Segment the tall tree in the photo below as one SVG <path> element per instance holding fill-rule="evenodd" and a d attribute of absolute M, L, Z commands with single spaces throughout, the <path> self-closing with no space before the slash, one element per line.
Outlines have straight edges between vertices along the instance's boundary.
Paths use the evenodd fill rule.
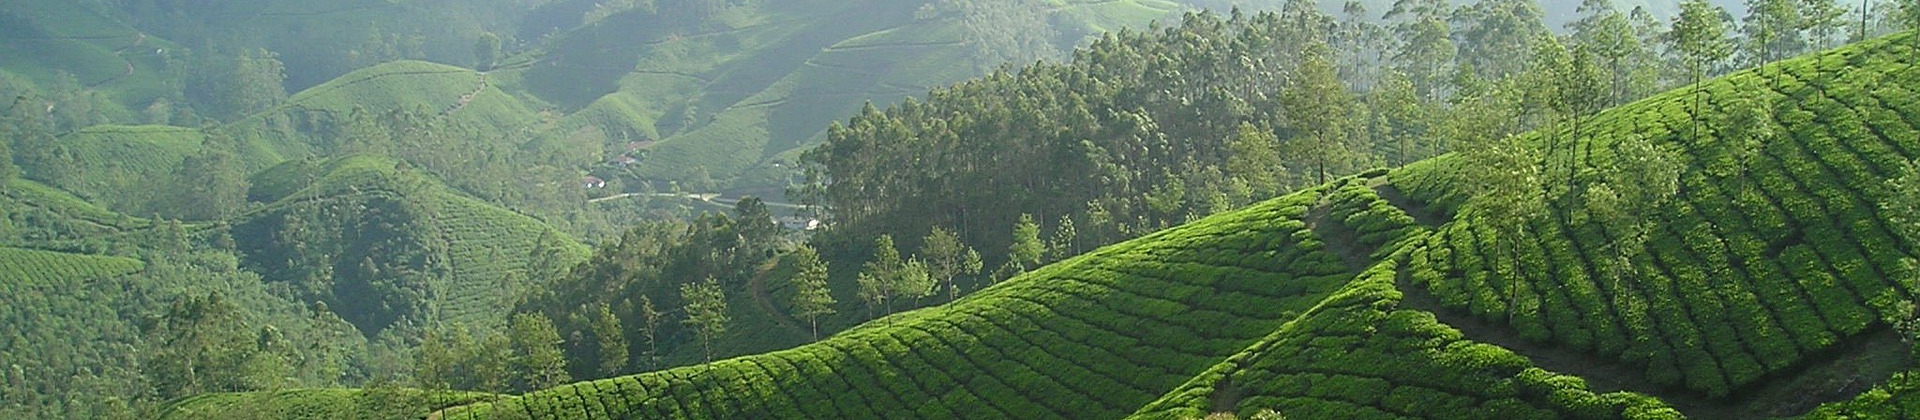
<path fill-rule="evenodd" d="M 610 305 L 602 303 L 596 307 L 590 327 L 595 339 L 597 355 L 599 360 L 599 370 L 602 375 L 607 377 L 616 376 L 623 372 L 629 360 L 628 344 L 624 330 L 621 326 L 620 319 L 613 314 Z"/>
<path fill-rule="evenodd" d="M 477 384 L 473 384 L 472 371 L 473 357 L 479 353 L 471 331 L 461 325 L 455 325 L 450 327 L 431 330 L 422 336 L 420 343 L 415 348 L 415 360 L 413 378 L 415 386 L 430 390 L 464 389 L 469 390 L 478 390 Z"/>
<path fill-rule="evenodd" d="M 818 323 L 820 317 L 833 314 L 835 301 L 830 292 L 828 281 L 828 267 L 819 257 L 816 251 L 810 246 L 802 245 L 790 254 L 799 270 L 792 281 L 796 291 L 791 304 L 796 316 L 806 320 L 809 324 L 812 337 L 816 342 L 819 338 Z"/>
<path fill-rule="evenodd" d="M 1457 52 L 1448 18 L 1451 8 L 1445 0 L 1396 0 L 1391 9 L 1382 17 L 1393 22 L 1392 29 L 1400 44 L 1393 55 L 1393 61 L 1399 64 L 1398 70 L 1406 75 L 1422 99 L 1429 101 L 1438 101 L 1444 98 L 1443 93 Z"/>
<path fill-rule="evenodd" d="M 730 320 L 725 299 L 725 293 L 716 279 L 709 277 L 702 283 L 685 283 L 680 286 L 680 292 L 685 303 L 686 320 L 682 321 L 692 327 L 701 343 L 707 362 L 711 362 L 714 356 L 712 342 L 727 331 Z"/>
<path fill-rule="evenodd" d="M 882 235 L 876 241 L 876 256 L 867 263 L 857 279 L 860 289 L 860 296 L 871 306 L 877 304 L 883 307 L 887 314 L 893 313 L 893 305 L 896 300 L 908 298 L 918 299 L 930 295 L 934 287 L 935 283 L 926 263 L 918 259 L 903 261 L 894 246 L 890 235 Z"/>
<path fill-rule="evenodd" d="M 1818 49 L 1832 48 L 1838 40 L 1846 25 L 1845 15 L 1847 10 L 1840 6 L 1836 0 L 1800 0 L 1800 29 L 1811 46 Z"/>
<path fill-rule="evenodd" d="M 1647 55 L 1646 46 L 1636 34 L 1630 19 L 1624 14 L 1615 9 L 1609 0 L 1585 0 L 1578 10 L 1584 16 L 1569 24 L 1578 45 L 1586 48 L 1600 67 L 1608 71 L 1607 85 L 1609 94 L 1605 106 L 1617 106 L 1637 97 L 1632 85 L 1637 78 L 1645 77 L 1637 74 L 1644 71 L 1646 64 L 1641 58 Z"/>
<path fill-rule="evenodd" d="M 564 343 L 550 319 L 539 313 L 523 313 L 514 315 L 510 323 L 509 334 L 514 350 L 515 365 L 521 377 L 524 390 L 538 390 L 560 385 L 571 380 L 566 368 L 566 356 L 560 345 Z"/>
<path fill-rule="evenodd" d="M 1758 67 L 1804 51 L 1806 47 L 1806 40 L 1800 30 L 1803 25 L 1803 19 L 1795 0 L 1745 0 L 1749 12 L 1740 28 L 1744 39 L 1740 47 L 1746 66 Z"/>
<path fill-rule="evenodd" d="M 1346 165 L 1357 153 L 1351 130 L 1351 113 L 1354 103 L 1352 95 L 1340 81 L 1330 60 L 1328 47 L 1322 42 L 1315 41 L 1306 46 L 1304 61 L 1299 65 L 1292 83 L 1282 94 L 1282 102 L 1289 118 L 1286 125 L 1293 135 L 1289 140 L 1309 161 L 1317 178 L 1316 183 L 1325 183 L 1329 174 L 1339 165 Z"/>
<path fill-rule="evenodd" d="M 1698 138 L 1698 124 L 1704 102 L 1702 82 L 1712 68 L 1731 55 L 1731 47 L 1727 37 L 1727 23 L 1720 18 L 1725 14 L 1720 8 L 1700 0 L 1691 0 L 1682 4 L 1682 11 L 1674 20 L 1669 36 L 1669 41 L 1674 51 L 1680 53 L 1689 71 L 1695 102 L 1691 113 L 1694 126 L 1691 137 Z"/>
<path fill-rule="evenodd" d="M 925 261 L 930 275 L 940 283 L 940 288 L 953 288 L 956 276 L 978 274 L 979 266 L 968 266 L 966 258 L 969 253 L 975 253 L 972 248 L 963 244 L 954 232 L 935 226 L 922 241 L 920 256 Z"/>
<path fill-rule="evenodd" d="M 1642 136 L 1631 135 L 1614 142 L 1612 164 L 1595 166 L 1594 182 L 1588 183 L 1581 197 L 1585 200 L 1579 208 L 1586 210 L 1590 222 L 1596 223 L 1606 230 L 1611 241 L 1605 243 L 1595 266 L 1608 281 L 1612 290 L 1620 290 L 1619 281 L 1635 272 L 1634 261 L 1643 253 L 1647 243 L 1652 237 L 1655 217 L 1678 192 L 1680 175 L 1685 168 L 1684 161 L 1672 147 L 1657 144 Z"/>
<path fill-rule="evenodd" d="M 733 226 L 739 237 L 739 250 L 742 267 L 751 267 L 773 256 L 784 229 L 777 223 L 768 207 L 761 198 L 749 196 L 742 199 L 735 204 Z"/>
<path fill-rule="evenodd" d="M 1463 66 L 1473 68 L 1481 80 L 1496 80 L 1519 74 L 1525 70 L 1526 57 L 1516 55 L 1527 53 L 1536 38 L 1551 35 L 1541 20 L 1544 14 L 1532 0 L 1480 0 L 1457 10 L 1452 19 L 1458 26 L 1459 60 Z"/>
<path fill-rule="evenodd" d="M 1539 149 L 1515 134 L 1520 131 L 1515 122 L 1519 113 L 1519 88 L 1512 83 L 1502 83 L 1499 87 L 1460 106 L 1449 123 L 1448 131 L 1454 149 L 1466 163 L 1462 167 L 1474 170 L 1467 206 L 1493 230 L 1495 253 L 1512 257 L 1520 240 L 1529 236 L 1528 228 L 1547 208 L 1542 182 L 1544 174 Z M 1507 293 L 1509 316 L 1518 316 L 1524 282 L 1511 258 L 1495 258 L 1510 265 L 1499 268 L 1513 273 Z"/>
<path fill-rule="evenodd" d="M 1284 172 L 1279 141 L 1271 131 L 1243 122 L 1228 141 L 1227 173 L 1248 185 L 1251 195 L 1263 197 L 1279 193 L 1282 189 Z"/>
<path fill-rule="evenodd" d="M 1045 245 L 1039 237 L 1040 228 L 1030 214 L 1022 214 L 1014 226 L 1012 235 L 1013 241 L 1009 248 L 1009 263 L 1017 264 L 1022 271 L 1037 267 L 1045 253 Z"/>
<path fill-rule="evenodd" d="M 496 62 L 500 53 L 502 44 L 500 37 L 490 32 L 483 32 L 477 39 L 474 46 L 475 68 L 482 71 L 490 70 Z"/>
<path fill-rule="evenodd" d="M 1350 89 L 1356 92 L 1371 91 L 1374 82 L 1380 80 L 1379 70 L 1384 64 L 1381 59 L 1388 46 L 1389 35 L 1386 29 L 1375 23 L 1364 3 L 1360 1 L 1347 1 L 1343 6 L 1341 18 L 1337 25 L 1332 43 L 1340 55 L 1338 65 L 1341 79 L 1349 83 Z"/>
<path fill-rule="evenodd" d="M 649 363 L 646 367 L 651 368 L 658 366 L 660 356 L 658 351 L 659 339 L 659 330 L 661 322 L 664 318 L 664 314 L 657 309 L 649 296 L 642 294 L 638 314 L 642 321 L 641 335 L 648 342 L 647 355 Z"/>

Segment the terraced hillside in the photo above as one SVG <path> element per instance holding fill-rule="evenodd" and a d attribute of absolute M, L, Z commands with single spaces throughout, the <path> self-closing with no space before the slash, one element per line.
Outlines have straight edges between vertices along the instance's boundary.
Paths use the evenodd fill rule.
<path fill-rule="evenodd" d="M 5 208 L 12 228 L 0 233 L 0 238 L 6 245 L 21 246 L 45 246 L 57 243 L 72 243 L 150 226 L 149 221 L 106 210 L 64 191 L 33 181 L 15 178 L 10 180 L 6 188 L 0 188 L 0 208 Z"/>
<path fill-rule="evenodd" d="M 565 235 L 533 219 L 460 194 L 393 159 L 365 156 L 323 161 L 291 161 L 257 176 L 254 198 L 273 202 L 235 223 L 232 231 L 247 265 L 259 269 L 268 280 L 290 282 L 309 298 L 323 299 L 370 335 L 404 316 L 416 321 L 434 320 L 480 326 L 499 324 L 506 316 L 498 308 L 508 307 L 538 274 L 569 267 L 585 257 L 588 250 Z"/>
<path fill-rule="evenodd" d="M 477 130 L 486 138 L 506 137 L 506 133 L 537 129 L 540 118 L 533 105 L 501 90 L 486 73 L 440 64 L 418 61 L 397 61 L 361 69 L 292 95 L 284 104 L 231 124 L 227 129 L 237 133 L 259 133 L 260 144 L 252 145 L 273 158 L 269 162 L 331 152 L 345 140 L 355 117 L 373 123 L 392 111 L 404 111 Z M 289 120 L 305 138 L 290 136 L 272 126 Z"/>
<path fill-rule="evenodd" d="M 1907 262 L 1914 247 L 1888 231 L 1891 222 L 1878 204 L 1892 198 L 1884 183 L 1920 151 L 1914 132 L 1920 124 L 1920 101 L 1907 87 L 1919 80 L 1910 33 L 1731 76 L 1704 85 L 1707 121 L 1696 139 L 1688 122 L 1692 90 L 1685 89 L 1606 112 L 1593 120 L 1583 139 L 1597 150 L 1579 161 L 1587 167 L 1611 166 L 1619 144 L 1634 136 L 1679 147 L 1686 161 L 1677 199 L 1654 213 L 1652 241 L 1633 263 L 1639 274 L 1608 279 L 1598 267 L 1620 227 L 1594 223 L 1586 210 L 1553 209 L 1560 216 L 1530 225 L 1509 256 L 1496 254 L 1491 225 L 1460 189 L 1469 173 L 1458 156 L 1446 156 L 1394 171 L 1371 190 L 1356 191 L 1390 213 L 1426 215 L 1426 223 L 1392 222 L 1416 231 L 1393 255 L 1370 262 L 1396 271 L 1377 280 L 1402 292 L 1379 294 L 1379 301 L 1438 314 L 1441 320 L 1469 330 L 1466 337 L 1510 343 L 1538 359 L 1573 358 L 1566 368 L 1591 372 L 1592 383 L 1653 393 L 1702 418 L 1739 418 L 1803 414 L 1816 403 L 1847 398 L 1912 365 L 1906 344 L 1888 338 L 1886 320 L 1910 316 L 1893 311 L 1895 301 L 1911 301 L 1917 287 Z M 1321 365 L 1297 331 L 1283 330 L 1231 363 L 1216 367 L 1215 377 L 1233 390 L 1209 389 L 1214 382 L 1200 381 L 1143 412 L 1141 418 L 1161 418 L 1226 409 L 1246 413 L 1263 407 L 1306 413 L 1371 407 L 1384 417 L 1415 414 L 1395 399 L 1415 376 L 1357 365 Z M 1742 128 L 1781 134 L 1761 141 L 1740 170 L 1721 167 L 1739 160 L 1730 108 L 1758 105 L 1765 118 Z M 1594 405 L 1609 400 L 1564 396 Z M 1910 380 L 1895 380 L 1896 389 L 1911 389 Z"/>
<path fill-rule="evenodd" d="M 1917 246 L 1898 236 L 1883 204 L 1898 196 L 1886 184 L 1920 155 L 1920 74 L 1913 32 L 1745 72 L 1603 112 L 1574 134 L 1572 191 L 1595 186 L 1636 141 L 1674 149 L 1681 161 L 1675 195 L 1644 214 L 1650 240 L 1635 244 L 1626 276 L 1602 269 L 1627 227 L 1556 198 L 1522 230 L 1501 226 L 1489 208 L 1469 199 L 1477 179 L 1465 156 L 1452 154 L 1392 171 L 1370 172 L 1099 250 L 1010 280 L 951 304 L 890 316 L 808 346 L 703 365 L 579 383 L 437 412 L 429 418 L 1106 418 L 1185 419 L 1226 412 L 1249 418 L 1269 409 L 1292 418 L 1750 418 L 1786 416 L 1912 418 L 1916 412 L 1911 347 L 1888 324 L 1914 316 L 1897 308 L 1920 292 L 1910 261 Z M 1522 140 L 1544 149 L 1552 137 L 1533 133 Z"/>
<path fill-rule="evenodd" d="M 145 265 L 137 259 L 71 254 L 24 249 L 0 247 L 0 285 L 4 285 L 12 296 L 14 290 L 22 288 L 63 284 L 68 282 L 110 278 L 139 271 Z"/>
<path fill-rule="evenodd" d="M 170 77 L 167 50 L 180 51 L 176 44 L 147 34 L 117 19 L 86 7 L 75 6 L 69 2 L 37 1 L 10 1 L 0 5 L 0 55 L 9 58 L 0 62 L 0 80 L 15 77 L 41 92 L 57 89 L 89 89 L 103 93 L 109 101 L 89 105 L 107 107 L 99 110 L 119 120 L 133 120 L 133 110 L 167 94 L 167 81 Z M 66 75 L 78 86 L 61 86 Z"/>

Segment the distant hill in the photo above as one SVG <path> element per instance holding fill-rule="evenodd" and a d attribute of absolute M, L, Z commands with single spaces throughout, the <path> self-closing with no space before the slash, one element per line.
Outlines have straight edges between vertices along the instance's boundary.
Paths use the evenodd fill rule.
<path fill-rule="evenodd" d="M 1555 201 L 1515 233 L 1489 202 L 1472 200 L 1480 179 L 1465 154 L 1450 154 L 1395 170 L 1372 171 L 1101 249 L 1012 279 L 950 304 L 884 317 L 813 344 L 708 364 L 579 383 L 441 411 L 436 418 L 1102 418 L 1191 419 L 1225 412 L 1247 419 L 1269 409 L 1289 418 L 1596 418 L 1914 417 L 1911 345 L 1891 325 L 1915 315 L 1898 303 L 1915 301 L 1912 243 L 1895 234 L 1886 204 L 1897 192 L 1881 187 L 1920 157 L 1920 96 L 1902 86 L 1920 85 L 1911 32 L 1743 72 L 1599 113 L 1571 138 L 1571 127 L 1520 138 L 1527 148 L 1572 145 L 1574 177 L 1569 188 L 1597 188 L 1642 145 L 1675 150 L 1678 187 L 1671 200 L 1624 222 Z M 1610 248 L 1631 225 L 1653 232 L 1628 258 L 1629 275 L 1608 275 Z M 1755 133 L 1777 133 L 1749 144 Z"/>
<path fill-rule="evenodd" d="M 618 153 L 623 142 L 639 142 L 648 146 L 639 174 L 657 181 L 699 182 L 703 176 L 721 182 L 744 175 L 737 188 L 783 187 L 787 170 L 773 166 L 797 149 L 819 141 L 829 123 L 855 112 L 866 102 L 885 104 L 982 74 L 998 63 L 982 62 L 957 18 L 921 16 L 924 1 L 809 0 L 788 2 L 763 2 L 730 8 L 703 25 L 640 9 L 614 15 L 561 35 L 523 65 L 503 65 L 506 73 L 518 73 L 527 92 L 573 112 L 550 137 L 596 139 Z M 1173 16 L 1187 6 L 1166 0 L 1125 0 L 1117 1 L 1044 1 L 1053 17 L 1046 29 L 1056 33 L 1052 48 L 1066 50 L 1091 35 Z"/>
<path fill-rule="evenodd" d="M 0 3 L 0 55 L 9 58 L 0 62 L 0 78 L 24 84 L 35 91 L 71 95 L 83 90 L 101 93 L 106 100 L 88 103 L 116 121 L 139 121 L 137 110 L 149 103 L 168 94 L 169 60 L 184 52 L 177 44 L 143 32 L 118 19 L 93 9 L 66 2 L 31 0 Z"/>
<path fill-rule="evenodd" d="M 493 206 L 452 190 L 396 159 L 360 156 L 323 161 L 295 160 L 256 175 L 252 199 L 270 203 L 234 222 L 231 233 L 242 251 L 243 265 L 261 272 L 268 281 L 287 282 L 308 300 L 327 301 L 335 311 L 370 335 L 404 318 L 414 322 L 459 322 L 474 326 L 495 326 L 507 316 L 500 308 L 511 306 L 520 293 L 538 285 L 529 281 L 572 266 L 586 256 L 588 248 L 532 218 Z"/>

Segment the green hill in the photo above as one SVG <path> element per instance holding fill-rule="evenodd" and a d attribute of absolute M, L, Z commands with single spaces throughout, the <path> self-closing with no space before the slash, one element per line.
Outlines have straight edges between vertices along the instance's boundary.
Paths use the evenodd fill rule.
<path fill-rule="evenodd" d="M 10 295 L 20 288 L 66 284 L 71 282 L 110 278 L 140 271 L 144 265 L 141 261 L 125 258 L 81 255 L 13 248 L 0 247 L 0 283 L 7 287 Z"/>
<path fill-rule="evenodd" d="M 88 105 L 108 108 L 96 110 L 120 121 L 134 121 L 134 110 L 168 94 L 169 60 L 168 50 L 180 51 L 177 44 L 144 33 L 120 20 L 92 9 L 67 2 L 33 1 L 12 1 L 0 6 L 0 56 L 10 57 L 0 64 L 0 77 L 17 76 L 40 92 L 58 89 L 86 89 L 104 93 L 109 100 Z"/>
<path fill-rule="evenodd" d="M 101 125 L 87 128 L 61 137 L 61 141 L 73 154 L 74 171 L 80 175 L 58 180 L 58 186 L 92 202 L 124 212 L 143 213 L 163 190 L 177 184 L 181 162 L 199 150 L 205 137 L 198 129 L 164 126 L 125 126 Z"/>
<path fill-rule="evenodd" d="M 704 24 L 638 10 L 618 14 L 562 35 L 534 59 L 506 72 L 516 73 L 529 93 L 573 111 L 560 130 L 548 133 L 549 141 L 600 142 L 612 150 L 630 140 L 650 144 L 639 175 L 652 180 L 699 181 L 701 171 L 718 182 L 744 176 L 737 187 L 780 187 L 785 171 L 772 166 L 783 155 L 820 140 L 828 123 L 859 110 L 863 103 L 889 103 L 982 74 L 997 62 L 983 62 L 957 17 L 922 17 L 923 2 L 860 0 L 811 0 L 788 2 L 767 2 L 731 8 Z M 1047 40 L 1057 47 L 1069 47 L 1100 31 L 1139 26 L 1187 8 L 1182 3 L 1160 0 L 1042 1 L 1054 18 L 1043 29 L 1057 33 L 1058 39 Z"/>
<path fill-rule="evenodd" d="M 1893 324 L 1908 324 L 1916 292 L 1913 248 L 1882 204 L 1908 193 L 1885 188 L 1920 156 L 1920 94 L 1913 32 L 1751 70 L 1607 111 L 1584 121 L 1563 153 L 1575 178 L 1552 174 L 1542 180 L 1597 195 L 1640 144 L 1673 148 L 1680 164 L 1674 196 L 1630 220 L 1607 219 L 1592 206 L 1554 197 L 1519 230 L 1475 196 L 1480 174 L 1467 155 L 1451 154 L 1391 171 L 1374 171 L 1098 250 L 1012 279 L 947 305 L 893 315 L 802 347 L 697 366 L 584 382 L 442 411 L 436 418 L 1102 418 L 1187 419 L 1227 412 L 1248 418 L 1268 409 L 1292 418 L 1745 418 L 1789 416 L 1899 418 L 1915 417 L 1911 349 Z M 1519 140 L 1542 151 L 1568 136 L 1533 133 Z M 1648 229 L 1647 242 L 1621 242 L 1634 226 Z M 1633 270 L 1617 275 L 1609 255 L 1624 255 Z M 1620 242 L 1640 251 L 1618 254 Z"/>
<path fill-rule="evenodd" d="M 233 234 L 247 266 L 258 270 L 270 281 L 288 282 L 308 300 L 322 300 L 369 335 L 404 317 L 414 322 L 459 322 L 475 326 L 494 326 L 506 319 L 500 308 L 509 307 L 542 274 L 570 267 L 586 256 L 587 248 L 541 222 L 461 194 L 398 161 L 381 157 L 361 156 L 317 162 L 298 159 L 257 174 L 252 199 L 272 202 L 233 223 Z"/>
<path fill-rule="evenodd" d="M 6 188 L 0 188 L 0 205 L 10 222 L 6 229 L 0 229 L 7 245 L 42 246 L 79 242 L 150 226 L 150 222 L 102 208 L 64 191 L 36 182 L 17 178 L 10 181 Z"/>

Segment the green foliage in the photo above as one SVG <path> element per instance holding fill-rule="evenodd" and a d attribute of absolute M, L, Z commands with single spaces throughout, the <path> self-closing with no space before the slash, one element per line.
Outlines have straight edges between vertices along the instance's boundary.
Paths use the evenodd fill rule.
<path fill-rule="evenodd" d="M 483 32 L 477 39 L 474 45 L 473 53 L 475 58 L 475 68 L 484 71 L 493 67 L 497 61 L 501 51 L 501 41 L 500 37 L 490 32 Z"/>
<path fill-rule="evenodd" d="M 188 296 L 176 301 L 166 313 L 143 327 L 151 347 L 143 359 L 145 373 L 163 400 L 211 392 L 228 392 L 273 389 L 289 377 L 286 364 L 290 356 L 285 338 L 269 325 L 255 335 L 241 317 L 240 309 L 217 292 L 203 296 Z"/>
<path fill-rule="evenodd" d="M 625 331 L 622 327 L 620 319 L 613 314 L 609 305 L 602 303 L 592 315 L 591 330 L 595 339 L 595 351 L 598 352 L 599 370 L 602 376 L 613 376 L 623 373 L 629 361 L 628 344 Z"/>
<path fill-rule="evenodd" d="M 1119 418 L 1180 384 L 1188 375 L 1252 343 L 1350 278 L 1335 256 L 1318 248 L 1319 241 L 1301 220 L 1319 197 L 1308 192 L 1273 201 L 1047 266 L 943 307 L 906 312 L 793 349 L 694 366 L 570 385 L 489 404 L 478 404 L 447 411 L 444 418 L 577 417 L 603 409 L 629 417 L 710 418 L 877 418 L 913 413 L 933 418 Z"/>
<path fill-rule="evenodd" d="M 713 359 L 712 343 L 716 337 L 724 333 L 730 320 L 724 292 L 717 281 L 710 277 L 705 283 L 682 283 L 680 290 L 682 299 L 686 302 L 685 312 L 687 317 L 683 322 L 691 326 L 699 338 L 706 353 L 706 357 L 709 362 Z"/>
<path fill-rule="evenodd" d="M 1906 96 L 1877 87 L 1915 77 L 1902 60 L 1904 38 L 1895 37 L 1735 75 L 1603 113 L 1586 122 L 1579 139 L 1594 147 L 1576 165 L 1575 201 L 1549 205 L 1519 225 L 1495 217 L 1510 201 L 1482 202 L 1457 185 L 1484 183 L 1485 163 L 1464 155 L 1438 159 L 1389 176 L 1412 196 L 1464 219 L 1439 227 L 1426 252 L 1411 255 L 1416 275 L 1444 305 L 1491 320 L 1502 319 L 1524 337 L 1590 351 L 1645 370 L 1646 380 L 1720 396 L 1804 364 L 1868 329 L 1886 310 L 1872 299 L 1908 299 L 1913 290 L 1893 210 L 1873 205 L 1897 200 L 1883 183 L 1911 160 L 1914 145 L 1902 136 L 1914 129 L 1896 117 L 1909 111 Z M 1519 137 L 1518 144 L 1545 145 L 1547 133 Z M 1753 140 L 1768 132 L 1772 141 Z"/>
<path fill-rule="evenodd" d="M 141 261 L 127 258 L 68 254 L 16 248 L 0 248 L 0 284 L 12 289 L 22 289 L 33 286 L 58 284 L 79 280 L 112 278 L 137 272 L 143 269 L 145 264 Z"/>
<path fill-rule="evenodd" d="M 273 196 L 293 192 L 237 220 L 230 229 L 247 266 L 289 286 L 302 300 L 326 302 L 369 337 L 405 319 L 415 322 L 463 323 L 481 327 L 503 325 L 507 314 L 499 310 L 534 292 L 533 286 L 551 280 L 584 257 L 586 248 L 532 218 L 493 206 L 451 190 L 401 162 L 385 158 L 353 157 L 301 165 L 292 163 L 272 170 L 286 173 L 257 177 L 276 192 L 256 191 L 255 196 Z"/>
<path fill-rule="evenodd" d="M 799 268 L 795 276 L 790 280 L 796 290 L 792 304 L 795 316 L 807 320 L 813 339 L 818 340 L 819 336 L 818 327 L 819 317 L 836 313 L 834 307 L 835 301 L 830 292 L 828 284 L 828 268 L 813 248 L 802 245 L 789 254 Z"/>
<path fill-rule="evenodd" d="M 519 390 L 528 391 L 553 387 L 570 381 L 566 367 L 567 361 L 560 346 L 564 343 L 550 320 L 540 313 L 514 315 L 509 325 L 508 336 L 512 344 L 514 367 L 521 377 Z"/>
<path fill-rule="evenodd" d="M 1045 250 L 1045 245 L 1039 238 L 1040 229 L 1030 214 L 1022 214 L 1020 218 L 1013 226 L 1012 236 L 1013 240 L 1009 248 L 1009 261 L 1025 267 L 1038 267 Z"/>

